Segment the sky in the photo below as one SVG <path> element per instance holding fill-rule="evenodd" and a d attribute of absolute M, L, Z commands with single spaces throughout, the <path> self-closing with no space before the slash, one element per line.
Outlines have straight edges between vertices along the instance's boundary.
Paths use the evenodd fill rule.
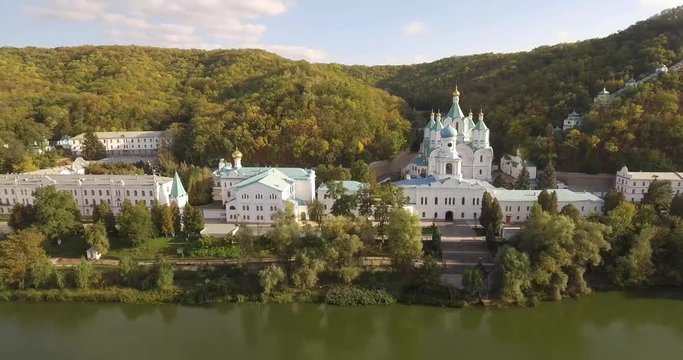
<path fill-rule="evenodd" d="M 0 46 L 23 47 L 27 46 L 48 47 L 84 45 L 129 44 L 179 48 L 215 49 L 220 48 L 262 48 L 292 59 L 302 59 L 314 62 L 335 62 L 347 64 L 404 64 L 428 62 L 445 57 L 491 52 L 512 52 L 529 50 L 541 46 L 607 36 L 669 8 L 683 5 L 683 0 L 122 0 L 0 0 Z"/>

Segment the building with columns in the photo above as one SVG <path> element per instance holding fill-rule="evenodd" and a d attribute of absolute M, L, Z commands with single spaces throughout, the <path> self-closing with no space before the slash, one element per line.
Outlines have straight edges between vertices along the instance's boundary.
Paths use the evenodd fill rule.
<path fill-rule="evenodd" d="M 177 174 L 172 178 L 147 175 L 72 175 L 52 174 L 48 175 L 28 174 L 8 174 L 0 176 L 0 214 L 9 214 L 14 204 L 33 204 L 34 200 L 33 194 L 36 189 L 48 186 L 55 186 L 57 190 L 66 191 L 72 194 L 82 214 L 87 217 L 91 215 L 94 206 L 105 202 L 110 205 L 115 214 L 119 211 L 124 200 L 128 198 L 133 204 L 141 202 L 150 208 L 153 201 L 157 200 L 160 204 L 170 204 L 175 201 L 181 209 L 187 204 L 187 194 Z"/>
<path fill-rule="evenodd" d="M 213 172 L 214 184 L 214 194 L 220 193 L 220 198 L 225 209 L 226 222 L 235 223 L 273 224 L 273 214 L 285 207 L 288 202 L 292 204 L 298 219 L 304 221 L 308 219 L 307 204 L 315 198 L 315 171 L 311 169 L 271 167 L 243 167 L 241 163 L 243 154 L 236 149 L 232 154 L 233 163 L 228 163 L 221 159 L 217 170 Z"/>

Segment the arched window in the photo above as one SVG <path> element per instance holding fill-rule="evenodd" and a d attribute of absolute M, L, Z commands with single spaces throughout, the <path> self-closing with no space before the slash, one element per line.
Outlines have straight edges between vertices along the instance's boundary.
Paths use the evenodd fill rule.
<path fill-rule="evenodd" d="M 465 197 L 462 197 L 462 199 L 461 204 L 464 205 L 465 205 Z"/>
<path fill-rule="evenodd" d="M 483 162 L 483 155 L 480 155 L 480 162 Z"/>
<path fill-rule="evenodd" d="M 446 174 L 448 175 L 452 175 L 453 173 L 453 165 L 452 163 L 448 163 L 447 165 L 446 163 Z"/>

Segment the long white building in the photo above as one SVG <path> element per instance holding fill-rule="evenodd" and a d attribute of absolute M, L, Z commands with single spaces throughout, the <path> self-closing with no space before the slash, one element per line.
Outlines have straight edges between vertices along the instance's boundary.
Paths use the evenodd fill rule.
<path fill-rule="evenodd" d="M 679 194 L 683 189 L 683 173 L 675 172 L 632 172 L 626 167 L 624 167 L 616 173 L 615 187 L 617 191 L 621 192 L 624 196 L 625 200 L 637 203 L 641 202 L 649 187 L 652 181 L 656 180 L 669 181 L 671 185 L 674 194 Z"/>
<path fill-rule="evenodd" d="M 503 211 L 504 221 L 507 224 L 525 222 L 531 213 L 531 209 L 537 201 L 542 190 L 511 190 L 496 188 L 489 193 L 497 199 Z M 584 216 L 603 212 L 604 200 L 590 193 L 585 192 L 583 193 L 576 192 L 566 189 L 547 190 L 551 195 L 554 191 L 557 195 L 558 201 L 558 212 L 566 205 L 571 204 Z"/>
<path fill-rule="evenodd" d="M 49 186 L 55 186 L 57 190 L 66 191 L 72 194 L 78 205 L 82 215 L 90 216 L 95 205 L 105 203 L 109 204 L 114 212 L 118 212 L 124 200 L 128 198 L 133 204 L 141 202 L 150 208 L 154 199 L 163 204 L 169 204 L 174 201 L 182 208 L 187 204 L 187 194 L 177 174 L 173 178 L 150 175 L 63 175 L 57 174 L 47 175 L 25 174 L 0 175 L 0 214 L 9 214 L 14 204 L 33 204 L 34 200 L 33 194 L 36 189 Z"/>
<path fill-rule="evenodd" d="M 268 224 L 273 223 L 273 216 L 278 210 L 282 210 L 290 202 L 293 206 L 298 219 L 303 220 L 308 220 L 307 204 L 315 198 L 315 171 L 310 169 L 270 167 L 241 167 L 242 153 L 237 150 L 232 155 L 234 163 L 227 163 L 222 159 L 217 170 L 213 172 L 214 182 L 214 193 L 220 191 L 220 198 L 225 209 L 225 221 L 229 223 L 245 223 Z"/>
<path fill-rule="evenodd" d="M 155 155 L 158 151 L 170 138 L 168 132 L 164 131 L 121 131 L 119 132 L 94 132 L 99 140 L 105 147 L 108 156 L 146 156 Z M 59 143 L 71 150 L 74 155 L 82 156 L 84 138 L 85 134 L 80 134 L 72 138 L 64 137 Z"/>

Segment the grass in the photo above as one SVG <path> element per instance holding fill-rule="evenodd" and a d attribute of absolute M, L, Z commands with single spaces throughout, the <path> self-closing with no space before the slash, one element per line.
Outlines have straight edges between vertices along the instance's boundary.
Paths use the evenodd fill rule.
<path fill-rule="evenodd" d="M 159 238 L 151 239 L 144 244 L 135 248 L 113 247 L 106 256 L 108 258 L 120 258 L 124 256 L 128 256 L 134 259 L 153 259 L 157 257 L 157 255 L 162 255 L 165 257 L 177 257 L 177 248 L 181 247 L 186 248 L 188 244 L 182 241 L 179 241 L 173 238 L 161 237 Z"/>
<path fill-rule="evenodd" d="M 52 241 L 47 245 L 46 251 L 48 255 L 53 257 L 76 258 L 85 257 L 88 246 L 87 245 L 84 238 L 79 236 L 72 236 L 62 239 L 61 245 L 58 245 Z"/>

